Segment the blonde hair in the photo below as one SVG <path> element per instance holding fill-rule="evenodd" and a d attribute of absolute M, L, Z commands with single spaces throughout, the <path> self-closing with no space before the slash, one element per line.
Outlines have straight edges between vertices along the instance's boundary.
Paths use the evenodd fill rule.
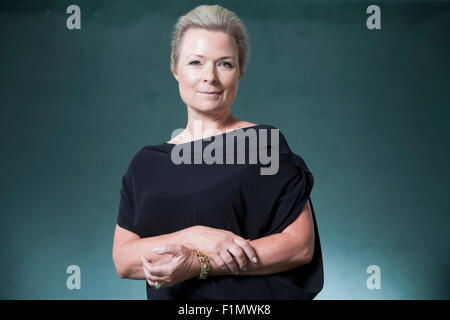
<path fill-rule="evenodd" d="M 200 5 L 179 18 L 174 28 L 171 45 L 172 47 L 170 68 L 173 73 L 175 71 L 179 60 L 180 51 L 184 33 L 191 28 L 196 28 L 205 29 L 211 31 L 221 31 L 227 33 L 235 39 L 238 49 L 240 76 L 243 77 L 250 53 L 250 47 L 247 34 L 243 23 L 234 12 L 228 10 L 218 5 Z"/>

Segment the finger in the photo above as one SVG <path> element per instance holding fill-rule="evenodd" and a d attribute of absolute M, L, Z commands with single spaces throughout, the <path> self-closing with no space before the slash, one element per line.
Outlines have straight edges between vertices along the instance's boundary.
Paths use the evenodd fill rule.
<path fill-rule="evenodd" d="M 239 268 L 241 270 L 246 270 L 247 262 L 247 258 L 242 248 L 236 245 L 231 245 L 228 249 L 228 251 L 232 254 L 234 259 L 238 262 Z"/>
<path fill-rule="evenodd" d="M 232 273 L 236 273 L 238 272 L 238 268 L 236 264 L 236 263 L 228 250 L 222 250 L 221 252 L 220 250 L 220 255 L 224 261 L 231 271 Z"/>
<path fill-rule="evenodd" d="M 144 272 L 146 279 L 147 283 L 151 286 L 155 286 L 154 280 L 153 282 L 150 278 L 151 276 L 148 271 L 145 270 L 145 268 L 144 268 Z"/>
<path fill-rule="evenodd" d="M 149 268 L 153 265 L 149 262 L 148 258 L 147 260 L 144 256 L 141 256 L 141 260 L 143 263 L 143 267 L 145 268 Z"/>
<path fill-rule="evenodd" d="M 169 244 L 159 247 L 153 248 L 153 250 L 152 251 L 158 254 L 169 254 L 176 255 L 182 252 L 183 247 L 181 245 L 175 244 Z"/>
<path fill-rule="evenodd" d="M 151 273 L 150 271 L 144 270 L 144 271 L 146 275 L 146 279 L 149 280 L 154 281 L 152 282 L 158 281 L 163 283 L 168 282 L 168 280 L 167 276 L 157 276 Z"/>
<path fill-rule="evenodd" d="M 156 272 L 156 273 L 152 270 L 156 267 L 154 265 L 148 262 L 145 258 L 141 256 L 141 260 L 143 261 L 143 267 L 144 271 L 149 278 L 154 281 L 166 281 L 168 276 L 170 272 L 170 265 L 169 263 L 161 265 L 158 265 L 163 267 L 165 268 L 160 268 L 164 271 Z"/>
<path fill-rule="evenodd" d="M 235 243 L 241 247 L 249 259 L 255 263 L 257 263 L 258 260 L 257 259 L 256 253 L 253 247 L 250 245 L 249 240 L 244 240 L 243 238 L 239 237 L 235 237 L 234 239 L 234 243 Z"/>
<path fill-rule="evenodd" d="M 216 265 L 222 269 L 223 270 L 230 270 L 224 261 L 220 256 L 221 255 L 213 254 L 215 255 L 210 255 L 210 259 L 212 259 Z"/>
<path fill-rule="evenodd" d="M 153 265 L 147 269 L 152 275 L 157 276 L 167 276 L 173 273 L 182 262 L 182 256 L 172 258 L 170 262 L 158 265 Z"/>
<path fill-rule="evenodd" d="M 157 277 L 153 275 L 146 270 L 144 268 L 144 272 L 146 279 L 147 283 L 151 286 L 154 287 L 156 286 L 156 282 L 159 282 L 159 284 L 163 284 L 164 288 L 165 287 L 171 286 L 170 285 L 171 280 L 166 277 Z"/>
<path fill-rule="evenodd" d="M 151 280 L 147 280 L 147 282 L 150 286 L 154 288 L 155 286 L 156 288 L 156 282 Z M 157 282 L 161 285 L 161 284 L 165 284 L 164 285 L 163 287 L 167 287 L 170 286 L 165 283 L 160 281 Z"/>
<path fill-rule="evenodd" d="M 153 281 L 158 280 L 160 279 L 154 279 L 155 276 L 151 274 L 150 268 L 151 270 L 152 266 L 146 259 L 146 258 L 141 256 L 141 260 L 143 261 L 143 267 L 144 273 L 147 279 L 149 279 Z"/>

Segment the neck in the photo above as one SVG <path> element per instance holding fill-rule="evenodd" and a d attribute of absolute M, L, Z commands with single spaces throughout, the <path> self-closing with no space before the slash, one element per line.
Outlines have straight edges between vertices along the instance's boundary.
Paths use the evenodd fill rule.
<path fill-rule="evenodd" d="M 231 126 L 238 121 L 228 110 L 224 112 L 217 114 L 212 115 L 208 114 L 200 113 L 188 108 L 188 121 L 185 130 L 185 134 L 189 135 L 194 140 L 218 134 L 225 132 L 227 128 Z"/>

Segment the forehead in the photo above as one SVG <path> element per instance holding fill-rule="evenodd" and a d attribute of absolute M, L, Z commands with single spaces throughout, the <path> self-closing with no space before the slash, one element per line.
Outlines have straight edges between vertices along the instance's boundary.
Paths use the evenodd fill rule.
<path fill-rule="evenodd" d="M 183 38 L 180 55 L 186 57 L 192 55 L 215 56 L 237 56 L 237 46 L 233 37 L 226 33 L 219 31 L 211 31 L 203 29 L 197 29 L 191 28 L 186 31 Z"/>

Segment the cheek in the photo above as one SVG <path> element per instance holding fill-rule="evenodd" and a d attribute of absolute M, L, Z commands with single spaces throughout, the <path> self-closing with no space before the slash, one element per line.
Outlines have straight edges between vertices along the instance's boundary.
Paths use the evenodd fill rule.
<path fill-rule="evenodd" d="M 195 88 L 199 81 L 199 78 L 197 74 L 193 72 L 184 72 L 182 74 L 181 73 L 180 82 L 183 87 L 190 88 Z"/>
<path fill-rule="evenodd" d="M 238 84 L 239 78 L 237 73 L 230 73 L 224 75 L 221 80 L 223 85 L 228 88 L 233 89 L 237 88 Z"/>
<path fill-rule="evenodd" d="M 232 93 L 236 91 L 238 87 L 238 85 L 237 81 L 233 78 L 234 79 L 231 79 L 225 83 L 224 82 L 224 87 L 226 87 L 228 92 L 231 93 Z"/>

